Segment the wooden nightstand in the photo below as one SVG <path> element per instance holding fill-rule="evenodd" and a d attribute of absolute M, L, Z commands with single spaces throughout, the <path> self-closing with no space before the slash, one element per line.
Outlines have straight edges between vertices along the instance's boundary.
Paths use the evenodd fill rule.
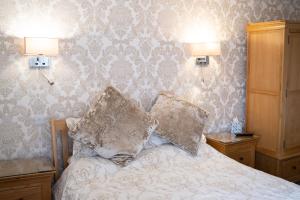
<path fill-rule="evenodd" d="M 212 134 L 206 134 L 207 142 L 209 144 L 216 149 L 227 156 L 239 162 L 254 168 L 255 164 L 255 148 L 258 138 L 258 136 L 243 137 L 237 137 L 234 135 L 230 133 L 214 133 Z"/>
<path fill-rule="evenodd" d="M 51 200 L 51 186 L 52 178 L 55 172 L 51 162 L 45 159 L 28 159 L 24 160 L 20 160 L 0 161 L 0 199 L 7 200 Z"/>

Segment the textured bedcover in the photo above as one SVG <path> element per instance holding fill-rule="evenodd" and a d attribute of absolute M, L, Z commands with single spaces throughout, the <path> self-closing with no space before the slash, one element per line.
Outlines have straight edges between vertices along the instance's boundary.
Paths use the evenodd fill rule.
<path fill-rule="evenodd" d="M 300 186 L 284 180 L 250 168 L 226 157 L 215 150 L 207 144 L 201 144 L 198 157 L 193 157 L 176 147 L 171 145 L 163 145 L 156 148 L 143 151 L 135 161 L 123 168 L 118 167 L 109 161 L 97 157 L 91 158 L 83 158 L 72 161 L 59 180 L 54 187 L 54 194 L 56 199 L 76 200 L 77 199 L 87 200 L 92 199 L 240 199 L 300 199 Z"/>

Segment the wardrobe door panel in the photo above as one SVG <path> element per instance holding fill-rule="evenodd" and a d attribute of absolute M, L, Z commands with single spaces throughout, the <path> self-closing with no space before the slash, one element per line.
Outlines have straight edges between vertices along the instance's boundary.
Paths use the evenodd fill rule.
<path fill-rule="evenodd" d="M 247 116 L 247 131 L 256 133 L 260 137 L 259 141 L 257 145 L 257 149 L 266 153 L 270 155 L 276 155 L 278 148 L 279 114 L 279 98 L 278 96 L 262 94 L 258 93 L 249 93 L 248 99 Z"/>
<path fill-rule="evenodd" d="M 287 59 L 289 59 L 287 70 L 287 80 L 286 103 L 285 136 L 285 143 L 284 147 L 286 150 L 294 148 L 300 148 L 300 33 L 296 34 L 291 34 L 289 37 L 289 54 Z"/>
<path fill-rule="evenodd" d="M 248 63 L 249 61 L 248 78 L 249 81 L 248 86 L 249 91 L 263 91 L 278 94 L 280 90 L 282 62 L 283 53 L 284 35 L 284 30 L 270 30 L 268 31 L 263 31 L 253 32 L 249 33 L 248 38 Z"/>

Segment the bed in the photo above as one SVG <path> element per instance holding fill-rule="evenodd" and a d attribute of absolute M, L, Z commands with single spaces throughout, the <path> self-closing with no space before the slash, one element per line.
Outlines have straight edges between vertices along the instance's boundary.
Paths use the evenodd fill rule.
<path fill-rule="evenodd" d="M 57 137 L 61 136 L 62 139 L 63 165 L 65 169 L 62 174 L 58 173 L 56 175 L 57 182 L 54 187 L 53 191 L 55 199 L 74 200 L 79 199 L 83 199 L 87 200 L 92 199 L 300 199 L 300 187 L 295 184 L 243 165 L 229 158 L 218 152 L 206 143 L 201 143 L 197 156 L 194 157 L 179 148 L 170 144 L 163 145 L 142 151 L 135 160 L 125 167 L 121 167 L 116 165 L 110 161 L 99 157 L 92 157 L 75 159 L 71 157 L 69 158 L 67 130 L 65 120 L 51 120 L 52 134 L 52 156 L 54 164 L 58 172 L 59 164 L 57 142 Z"/>

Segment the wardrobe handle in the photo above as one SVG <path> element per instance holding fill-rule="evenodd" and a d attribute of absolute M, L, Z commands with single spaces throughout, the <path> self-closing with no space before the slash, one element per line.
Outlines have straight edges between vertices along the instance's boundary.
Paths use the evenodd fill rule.
<path fill-rule="evenodd" d="M 245 159 L 242 157 L 240 157 L 239 160 L 242 161 Z"/>
<path fill-rule="evenodd" d="M 292 169 L 296 170 L 298 168 L 296 166 L 292 166 Z"/>

